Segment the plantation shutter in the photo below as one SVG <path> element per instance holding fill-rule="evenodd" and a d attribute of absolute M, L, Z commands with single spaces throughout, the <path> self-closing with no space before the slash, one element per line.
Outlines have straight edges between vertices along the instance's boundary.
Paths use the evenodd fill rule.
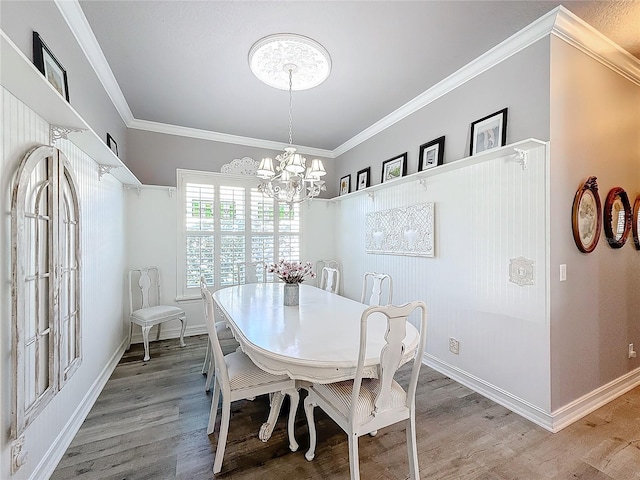
<path fill-rule="evenodd" d="M 215 224 L 214 209 L 214 186 L 206 184 L 187 183 L 185 188 L 186 204 L 185 216 L 186 222 L 186 282 L 187 288 L 199 288 L 201 274 L 205 277 L 207 284 L 213 285 L 215 276 L 214 257 L 215 238 L 214 233 Z"/>

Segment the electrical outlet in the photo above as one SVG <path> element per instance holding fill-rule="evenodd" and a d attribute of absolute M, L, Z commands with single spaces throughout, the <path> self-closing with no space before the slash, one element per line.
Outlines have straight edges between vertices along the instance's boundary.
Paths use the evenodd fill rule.
<path fill-rule="evenodd" d="M 459 354 L 459 341 L 456 339 L 450 336 L 449 341 L 449 349 L 451 353 L 455 354 Z"/>
<path fill-rule="evenodd" d="M 628 357 L 629 359 L 634 358 L 638 355 L 634 349 L 634 344 L 632 343 L 630 343 L 628 347 Z"/>

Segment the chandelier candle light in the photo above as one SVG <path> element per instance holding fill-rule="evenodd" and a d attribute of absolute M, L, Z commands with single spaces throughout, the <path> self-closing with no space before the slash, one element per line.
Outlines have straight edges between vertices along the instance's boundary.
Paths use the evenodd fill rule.
<path fill-rule="evenodd" d="M 284 259 L 277 263 L 264 265 L 269 273 L 275 273 L 277 277 L 285 283 L 284 288 L 284 306 L 295 306 L 299 304 L 299 284 L 303 282 L 306 277 L 313 278 L 317 277 L 313 270 L 312 262 L 301 263 L 295 262 L 287 262 Z"/>
<path fill-rule="evenodd" d="M 249 53 L 249 62 L 251 70 L 260 80 L 273 87 L 289 90 L 289 146 L 275 157 L 277 164 L 270 157 L 262 158 L 256 174 L 262 181 L 258 188 L 263 194 L 282 202 L 290 204 L 299 203 L 317 196 L 327 188 L 322 178 L 326 173 L 321 159 L 313 159 L 309 166 L 305 157 L 299 154 L 292 141 L 292 107 L 293 75 L 296 74 L 296 90 L 303 90 L 317 86 L 328 77 L 331 67 L 331 59 L 326 49 L 312 39 L 303 36 L 291 34 L 277 34 L 263 38 L 254 44 Z"/>

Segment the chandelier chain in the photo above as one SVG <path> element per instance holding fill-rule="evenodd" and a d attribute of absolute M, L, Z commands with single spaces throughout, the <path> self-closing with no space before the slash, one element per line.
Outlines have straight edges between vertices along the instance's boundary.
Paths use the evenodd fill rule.
<path fill-rule="evenodd" d="M 289 145 L 292 145 L 292 70 L 290 67 L 289 72 Z"/>

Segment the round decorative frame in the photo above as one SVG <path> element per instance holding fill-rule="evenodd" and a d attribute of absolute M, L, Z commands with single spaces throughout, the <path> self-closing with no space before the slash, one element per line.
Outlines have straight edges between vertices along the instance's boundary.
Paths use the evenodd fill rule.
<path fill-rule="evenodd" d="M 318 42 L 310 38 L 296 34 L 281 33 L 267 36 L 254 43 L 249 52 L 248 59 L 250 68 L 256 77 L 268 85 L 278 89 L 289 90 L 289 71 L 295 74 L 291 89 L 296 91 L 309 89 L 319 85 L 326 80 L 330 73 L 332 64 L 328 51 Z"/>
<path fill-rule="evenodd" d="M 633 208 L 632 219 L 632 231 L 635 248 L 640 251 L 640 195 L 638 195 L 635 200 Z"/>
<path fill-rule="evenodd" d="M 573 235 L 576 245 L 581 252 L 588 253 L 592 252 L 596 247 L 599 240 L 602 223 L 602 210 L 600 198 L 598 192 L 597 177 L 591 176 L 580 186 L 575 195 L 572 210 L 572 221 Z"/>
<path fill-rule="evenodd" d="M 620 248 L 625 244 L 631 229 L 631 209 L 627 193 L 621 187 L 614 187 L 609 192 L 605 201 L 604 210 L 604 229 L 607 240 L 611 248 Z M 615 230 L 612 222 L 616 222 Z"/>

